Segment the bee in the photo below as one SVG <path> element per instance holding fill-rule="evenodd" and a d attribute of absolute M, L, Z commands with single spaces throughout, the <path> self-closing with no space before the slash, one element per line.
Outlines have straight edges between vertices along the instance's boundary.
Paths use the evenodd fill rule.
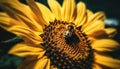
<path fill-rule="evenodd" d="M 69 38 L 73 36 L 72 35 L 74 34 L 74 26 L 72 25 L 68 25 L 66 28 L 65 32 L 63 34 L 65 38 Z"/>

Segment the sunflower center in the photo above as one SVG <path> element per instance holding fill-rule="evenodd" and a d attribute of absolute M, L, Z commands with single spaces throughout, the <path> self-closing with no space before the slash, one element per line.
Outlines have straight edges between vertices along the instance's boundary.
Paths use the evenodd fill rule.
<path fill-rule="evenodd" d="M 43 45 L 46 51 L 45 55 L 49 57 L 51 61 L 51 65 L 53 65 L 60 69 L 72 69 L 70 68 L 75 69 L 91 69 L 93 60 L 93 51 L 88 40 L 86 35 L 79 30 L 81 29 L 77 27 L 77 29 L 74 24 L 75 23 L 69 23 L 61 21 L 55 20 L 54 22 L 50 22 L 50 25 L 45 27 L 44 32 L 44 33 L 40 35 L 43 39 L 44 43 L 40 45 Z"/>

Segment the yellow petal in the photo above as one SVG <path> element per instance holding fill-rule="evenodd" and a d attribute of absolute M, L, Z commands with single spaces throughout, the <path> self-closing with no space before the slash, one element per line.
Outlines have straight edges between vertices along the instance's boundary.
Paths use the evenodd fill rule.
<path fill-rule="evenodd" d="M 100 20 L 98 20 L 90 24 L 83 29 L 81 30 L 84 32 L 88 35 L 98 30 L 103 30 L 104 28 L 104 22 Z"/>
<path fill-rule="evenodd" d="M 11 0 L 0 0 L 0 6 L 4 11 L 8 13 L 8 15 L 14 19 L 17 19 L 15 20 L 25 23 L 28 27 L 29 25 L 29 28 L 33 29 L 31 30 L 39 31 L 40 33 L 41 29 L 41 26 L 36 22 L 32 16 L 32 12 L 29 7 L 21 3 L 17 0 L 13 0 L 11 3 Z"/>
<path fill-rule="evenodd" d="M 8 16 L 6 13 L 0 12 L 0 27 L 5 28 L 3 29 L 7 30 L 11 27 L 15 25 L 23 26 L 28 28 L 25 24 L 14 19 Z"/>
<path fill-rule="evenodd" d="M 108 36 L 108 34 L 104 31 L 106 30 L 98 30 L 96 31 L 95 31 L 90 34 L 88 34 L 88 37 L 101 38 L 107 38 Z M 97 33 L 97 34 L 96 35 L 96 33 Z"/>
<path fill-rule="evenodd" d="M 45 50 L 43 50 L 41 46 L 32 46 L 28 45 L 23 42 L 21 43 L 19 43 L 14 46 L 9 50 L 9 54 L 11 54 L 19 56 L 24 58 L 33 56 L 39 58 L 43 57 L 43 56 L 45 52 Z"/>
<path fill-rule="evenodd" d="M 74 15 L 75 12 L 75 7 L 76 9 L 75 5 L 76 7 L 75 2 L 74 0 L 64 0 L 62 8 L 62 20 L 65 21 L 72 22 L 74 19 L 75 13 Z"/>
<path fill-rule="evenodd" d="M 6 13 L 0 12 L 0 27 L 1 27 L 5 29 L 9 28 L 11 26 L 9 22 L 10 22 L 10 18 Z"/>
<path fill-rule="evenodd" d="M 91 22 L 98 20 L 104 20 L 105 19 L 105 15 L 104 12 L 98 12 L 92 15 L 93 16 L 88 17 L 88 22 L 87 20 L 88 23 Z"/>
<path fill-rule="evenodd" d="M 94 63 L 93 65 L 93 69 L 102 69 L 100 66 Z"/>
<path fill-rule="evenodd" d="M 91 45 L 93 46 L 91 47 L 97 51 L 103 51 L 101 52 L 112 51 L 118 49 L 120 46 L 120 44 L 117 42 L 113 40 L 109 39 L 101 39 L 94 41 Z"/>
<path fill-rule="evenodd" d="M 41 11 L 37 5 L 34 1 L 35 0 L 26 0 L 31 9 L 34 13 L 38 19 L 38 23 L 43 27 L 45 26 L 43 25 L 48 25 L 50 23 L 45 20 Z"/>
<path fill-rule="evenodd" d="M 88 19 L 86 23 L 86 25 L 85 23 L 82 27 L 82 30 L 84 30 L 87 26 L 92 25 L 97 21 L 103 21 L 105 18 L 105 14 L 102 12 L 98 12 L 94 14 L 89 17 L 88 18 Z"/>
<path fill-rule="evenodd" d="M 105 30 L 109 37 L 114 37 L 116 35 L 117 31 L 115 28 L 105 28 Z"/>
<path fill-rule="evenodd" d="M 55 0 L 47 0 L 51 10 L 54 15 L 56 19 L 61 20 L 62 19 L 61 12 L 61 7 L 59 3 Z"/>
<path fill-rule="evenodd" d="M 80 26 L 84 24 L 86 20 L 87 16 L 86 15 L 86 7 L 84 3 L 83 2 L 79 2 L 77 5 L 77 14 L 76 18 L 75 23 L 76 26 Z"/>
<path fill-rule="evenodd" d="M 117 34 L 117 30 L 114 28 L 104 28 L 106 29 L 98 30 L 97 30 L 87 35 L 90 37 L 99 38 L 109 38 L 113 37 Z M 97 34 L 96 35 L 96 33 L 97 33 Z"/>
<path fill-rule="evenodd" d="M 50 8 L 48 8 L 42 4 L 37 2 L 36 3 L 37 5 L 41 11 L 44 17 L 47 21 L 53 22 L 55 18 L 54 17 L 50 10 L 48 9 Z"/>
<path fill-rule="evenodd" d="M 10 32 L 12 32 L 8 30 L 12 28 L 10 27 L 16 26 L 20 26 L 24 27 L 29 28 L 27 25 L 22 22 L 16 20 L 8 16 L 7 15 L 7 14 L 0 12 L 0 27 L 1 27 L 6 30 Z M 38 31 L 40 32 L 33 30 L 36 34 L 41 34 L 43 32 L 41 31 L 42 32 Z M 41 28 L 40 26 L 39 28 Z M 14 29 L 13 27 L 12 29 Z"/>
<path fill-rule="evenodd" d="M 23 39 L 26 43 L 32 45 L 30 44 L 35 45 L 40 45 L 38 44 L 42 43 L 42 39 L 39 35 L 35 33 L 31 30 L 28 28 L 20 26 L 14 26 L 10 28 L 9 31 L 17 35 Z"/>
<path fill-rule="evenodd" d="M 95 54 L 95 62 L 108 67 L 112 69 L 119 69 L 120 67 L 120 60 L 116 59 L 113 58 L 108 56 L 97 54 Z"/>
<path fill-rule="evenodd" d="M 50 69 L 50 59 L 46 58 L 48 57 L 43 57 L 40 59 L 32 59 L 32 61 L 30 56 L 29 58 L 25 59 L 18 67 L 18 69 Z"/>
<path fill-rule="evenodd" d="M 91 10 L 87 9 L 87 16 L 88 18 L 93 15 L 93 12 Z"/>

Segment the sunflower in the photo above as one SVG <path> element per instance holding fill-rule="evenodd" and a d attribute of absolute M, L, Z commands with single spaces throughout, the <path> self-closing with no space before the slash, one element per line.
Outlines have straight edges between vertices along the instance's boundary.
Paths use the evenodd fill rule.
<path fill-rule="evenodd" d="M 102 11 L 94 13 L 90 10 L 86 8 L 85 4 L 83 2 L 79 2 L 77 5 L 74 0 L 64 0 L 62 6 L 55 0 L 48 0 L 48 2 L 49 8 L 40 3 L 36 2 L 33 0 L 26 0 L 27 5 L 22 3 L 18 0 L 0 0 L 0 6 L 4 11 L 5 12 L 0 12 L 0 27 L 10 32 L 15 34 L 23 39 L 25 41 L 16 44 L 16 45 L 12 47 L 8 53 L 11 54 L 24 58 L 24 60 L 18 67 L 18 69 L 101 69 L 106 68 L 119 69 L 120 67 L 120 60 L 116 59 L 113 58 L 106 54 L 103 53 L 106 52 L 111 52 L 119 48 L 120 44 L 114 40 L 112 40 L 112 38 L 116 33 L 116 29 L 112 28 L 105 28 L 104 23 L 105 15 Z"/>

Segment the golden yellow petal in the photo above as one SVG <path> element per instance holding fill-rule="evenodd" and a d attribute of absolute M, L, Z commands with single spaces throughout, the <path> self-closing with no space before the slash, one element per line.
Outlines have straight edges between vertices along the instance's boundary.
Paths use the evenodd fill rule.
<path fill-rule="evenodd" d="M 92 15 L 93 16 L 88 17 L 88 22 L 87 20 L 88 23 L 91 22 L 98 20 L 104 20 L 105 19 L 105 15 L 104 12 L 98 12 Z"/>
<path fill-rule="evenodd" d="M 103 30 L 104 28 L 104 22 L 100 20 L 98 20 L 90 24 L 83 29 L 81 30 L 84 32 L 88 35 L 98 30 Z"/>
<path fill-rule="evenodd" d="M 9 24 L 10 19 L 8 15 L 5 13 L 0 12 L 0 27 L 4 28 L 5 29 L 9 28 L 10 26 L 10 22 Z"/>
<path fill-rule="evenodd" d="M 77 14 L 76 18 L 75 23 L 76 26 L 80 26 L 84 24 L 86 20 L 87 17 L 86 12 L 86 7 L 84 3 L 83 2 L 79 2 L 77 5 Z"/>
<path fill-rule="evenodd" d="M 96 53 L 95 56 L 95 62 L 108 67 L 112 69 L 119 69 L 120 67 L 120 60 L 116 59 L 113 58 L 105 55 L 101 55 Z"/>
<path fill-rule="evenodd" d="M 16 20 L 24 23 L 33 30 L 37 31 L 41 31 L 41 27 L 40 29 L 41 26 L 37 23 L 36 22 L 32 16 L 32 14 L 31 16 L 32 12 L 29 7 L 24 4 L 21 3 L 17 0 L 11 0 L 13 1 L 9 0 L 1 0 L 0 3 L 0 7 L 6 12 L 7 12 L 8 15 L 14 19 L 16 19 Z"/>
<path fill-rule="evenodd" d="M 50 69 L 50 58 L 49 60 L 46 56 L 44 57 L 43 57 L 39 59 L 37 59 L 35 58 L 31 60 L 31 58 L 30 57 L 26 59 L 19 65 L 17 69 Z"/>
<path fill-rule="evenodd" d="M 99 38 L 108 38 L 108 34 L 103 30 L 97 30 L 93 32 L 89 34 L 88 33 L 88 37 Z M 96 33 L 97 33 L 97 34 L 96 35 Z"/>
<path fill-rule="evenodd" d="M 27 27 L 24 23 L 18 21 L 10 17 L 5 13 L 4 12 L 0 12 L 0 27 L 5 28 L 3 29 L 7 30 L 14 25 L 18 25 L 22 26 Z"/>
<path fill-rule="evenodd" d="M 62 19 L 61 12 L 61 7 L 59 3 L 55 0 L 47 0 L 51 10 L 57 20 L 61 20 Z"/>
<path fill-rule="evenodd" d="M 117 33 L 116 29 L 114 28 L 104 28 L 106 29 L 97 30 L 89 34 L 88 33 L 88 37 L 101 38 L 109 38 L 114 37 Z M 97 34 L 96 35 L 96 33 L 97 33 Z"/>
<path fill-rule="evenodd" d="M 41 11 L 44 17 L 47 21 L 53 22 L 55 19 L 52 13 L 49 9 L 50 8 L 48 8 L 42 4 L 37 2 L 36 3 L 37 5 Z"/>
<path fill-rule="evenodd" d="M 102 12 L 98 12 L 94 14 L 89 17 L 88 18 L 87 22 L 82 26 L 82 30 L 84 30 L 87 26 L 91 25 L 95 25 L 93 24 L 97 21 L 103 21 L 105 18 L 105 14 Z M 99 25 L 99 24 L 98 23 L 98 25 Z"/>
<path fill-rule="evenodd" d="M 105 30 L 109 37 L 114 37 L 116 35 L 117 31 L 115 28 L 105 28 Z"/>
<path fill-rule="evenodd" d="M 28 28 L 20 26 L 14 26 L 10 28 L 9 31 L 17 35 L 23 39 L 27 44 L 34 45 L 40 45 L 38 44 L 42 43 L 42 39 L 39 35 L 35 33 L 31 30 Z"/>
<path fill-rule="evenodd" d="M 26 0 L 31 9 L 34 13 L 38 19 L 38 23 L 43 27 L 45 26 L 43 25 L 48 25 L 50 23 L 45 20 L 41 11 L 37 5 L 34 0 Z"/>
<path fill-rule="evenodd" d="M 88 18 L 93 15 L 93 12 L 91 10 L 87 9 L 87 16 Z"/>
<path fill-rule="evenodd" d="M 118 49 L 120 46 L 120 44 L 114 40 L 110 39 L 101 39 L 94 41 L 91 45 L 93 49 L 95 49 L 97 51 L 103 51 L 101 52 L 112 51 Z"/>
<path fill-rule="evenodd" d="M 64 0 L 62 8 L 62 19 L 63 21 L 72 22 L 74 19 L 75 13 L 74 15 L 76 6 L 75 3 L 75 1 L 73 0 Z"/>
<path fill-rule="evenodd" d="M 43 50 L 41 46 L 34 46 L 28 45 L 23 42 L 21 43 L 19 43 L 14 46 L 10 49 L 8 53 L 11 54 L 15 55 L 26 58 L 26 57 L 30 57 L 33 56 L 39 58 L 43 57 L 43 56 L 45 52 L 45 50 Z"/>
<path fill-rule="evenodd" d="M 102 69 L 100 66 L 94 63 L 92 67 L 94 68 L 92 69 Z"/>
<path fill-rule="evenodd" d="M 27 25 L 22 22 L 16 20 L 8 16 L 6 13 L 0 12 L 0 27 L 1 27 L 6 30 L 10 32 L 12 31 L 8 30 L 12 28 L 10 27 L 16 26 L 20 26 L 24 27 L 29 28 Z M 42 30 L 41 32 L 39 31 L 40 32 L 36 31 L 33 30 L 34 32 L 38 34 L 42 33 Z M 40 26 L 39 28 L 41 28 Z M 14 29 L 13 27 L 12 29 Z"/>

